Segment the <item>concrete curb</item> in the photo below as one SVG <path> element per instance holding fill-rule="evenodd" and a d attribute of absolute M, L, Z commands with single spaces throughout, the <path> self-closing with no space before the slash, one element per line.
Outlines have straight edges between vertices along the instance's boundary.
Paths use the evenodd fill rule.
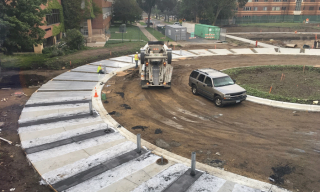
<path fill-rule="evenodd" d="M 259 189 L 263 191 L 274 192 L 288 192 L 288 190 L 279 187 L 271 184 L 249 178 L 242 176 L 229 172 L 216 168 L 210 166 L 199 162 L 197 162 L 197 170 L 208 172 L 208 173 L 226 180 L 238 183 L 250 187 Z M 101 100 L 101 92 L 105 84 L 97 83 L 96 87 L 98 92 L 100 93 L 98 98 L 94 98 L 92 99 L 94 107 L 100 115 L 104 122 L 108 124 L 112 124 L 118 131 L 130 141 L 136 143 L 136 135 L 135 135 L 122 126 L 108 114 L 107 110 L 104 107 Z M 175 154 L 158 147 L 142 139 L 142 145 L 150 150 L 157 155 L 162 156 L 170 161 L 176 162 L 177 163 L 181 163 L 190 166 L 191 160 Z M 117 74 L 113 73 L 105 76 L 102 80 L 102 82 L 107 83 L 107 81 Z M 132 68 L 131 66 L 120 69 L 119 71 L 123 71 Z M 94 95 L 94 89 L 92 93 Z"/>

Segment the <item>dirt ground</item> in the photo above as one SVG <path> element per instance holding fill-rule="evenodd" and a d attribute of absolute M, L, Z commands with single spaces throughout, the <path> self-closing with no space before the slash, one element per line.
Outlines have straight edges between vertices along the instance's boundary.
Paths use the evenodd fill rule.
<path fill-rule="evenodd" d="M 0 101 L 0 124 L 5 123 L 0 126 L 0 137 L 4 138 L 14 143 L 10 145 L 4 141 L 0 141 L 0 192 L 7 192 L 14 187 L 16 192 L 25 191 L 46 192 L 52 191 L 49 187 L 38 184 L 41 179 L 37 172 L 34 171 L 31 165 L 27 162 L 24 151 L 21 149 L 19 136 L 17 132 L 18 126 L 18 122 L 22 109 L 32 93 L 36 91 L 39 86 L 56 76 L 66 71 L 67 70 L 55 71 L 47 71 L 41 70 L 37 71 L 24 71 L 20 72 L 16 71 L 3 71 L 0 80 L 0 100 L 6 99 L 6 101 Z M 12 96 L 16 92 L 23 92 L 28 96 Z M 10 89 L 2 89 L 4 88 L 12 88 Z"/>
<path fill-rule="evenodd" d="M 250 44 L 230 39 L 227 39 L 227 42 L 229 43 L 225 43 L 207 44 L 185 44 L 181 49 L 185 50 L 198 49 L 229 49 L 246 48 L 255 48 L 255 45 Z M 180 48 L 176 47 L 176 50 L 180 50 Z M 258 47 L 260 47 L 259 45 Z"/>
<path fill-rule="evenodd" d="M 317 65 L 319 58 L 310 56 L 285 56 L 251 55 L 234 56 L 228 56 L 203 57 L 196 60 L 188 59 L 172 63 L 174 67 L 173 73 L 172 88 L 168 89 L 159 88 L 141 89 L 138 71 L 132 75 L 126 76 L 117 76 L 109 81 L 111 86 L 103 88 L 107 95 L 107 100 L 103 103 L 109 113 L 122 125 L 135 134 L 141 133 L 143 139 L 189 159 L 192 151 L 197 151 L 197 161 L 222 168 L 227 171 L 263 181 L 272 183 L 293 191 L 320 191 L 320 144 L 319 113 L 312 113 L 305 111 L 296 111 L 270 107 L 246 101 L 241 104 L 227 106 L 223 108 L 216 108 L 214 103 L 200 96 L 195 96 L 191 93 L 191 89 L 188 85 L 188 79 L 192 69 L 211 67 L 219 70 L 232 67 L 262 65 L 298 65 L 307 61 L 309 65 Z"/>
<path fill-rule="evenodd" d="M 272 94 L 279 95 L 291 98 L 298 98 L 302 100 L 311 100 L 311 105 L 313 100 L 320 99 L 320 73 L 312 68 L 306 67 L 304 71 L 302 66 L 299 68 L 296 67 L 292 68 L 287 67 L 285 68 L 265 68 L 247 69 L 245 68 L 241 69 L 241 72 L 231 76 L 234 79 L 236 79 L 238 84 L 245 85 L 263 92 L 269 92 L 272 85 Z"/>
<path fill-rule="evenodd" d="M 275 27 L 257 26 L 248 27 L 238 26 L 224 26 L 221 28 L 226 28 L 228 33 L 237 32 L 261 32 L 259 31 L 266 32 L 293 32 L 296 30 L 299 32 L 319 32 L 319 29 L 315 28 L 318 27 L 318 24 L 307 24 L 309 25 L 305 25 L 302 29 L 301 25 L 300 27 L 295 27 L 291 28 L 287 27 Z"/>

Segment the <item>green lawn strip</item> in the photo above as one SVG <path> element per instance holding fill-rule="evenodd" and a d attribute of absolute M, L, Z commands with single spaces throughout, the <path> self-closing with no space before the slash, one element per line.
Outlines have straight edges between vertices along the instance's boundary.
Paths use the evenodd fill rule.
<path fill-rule="evenodd" d="M 141 31 L 139 27 L 131 25 L 126 25 L 126 32 L 122 34 L 122 33 L 119 32 L 120 25 L 118 23 L 117 25 L 111 26 L 109 29 L 110 33 L 111 31 L 111 35 L 110 39 L 122 39 L 122 35 L 123 35 L 123 39 L 132 40 L 141 40 L 148 41 L 148 39 Z"/>
<path fill-rule="evenodd" d="M 168 37 L 164 37 L 166 36 L 164 35 L 160 32 L 155 29 L 151 28 L 146 28 L 147 31 L 153 35 L 156 39 L 160 41 L 165 41 L 166 43 L 169 39 L 169 41 L 174 41 Z"/>
<path fill-rule="evenodd" d="M 147 24 L 144 22 L 140 22 L 139 21 L 140 25 L 145 26 Z"/>
<path fill-rule="evenodd" d="M 165 21 L 163 22 L 171 25 L 175 23 L 174 22 L 170 22 Z"/>
<path fill-rule="evenodd" d="M 79 54 L 85 54 L 86 51 L 93 50 L 90 48 L 87 50 L 81 50 L 71 54 L 50 58 L 50 55 L 40 54 L 22 54 L 8 55 L 10 56 L 5 55 L 1 55 L 2 66 L 1 64 L 2 70 L 18 69 L 22 70 L 39 69 L 52 69 L 56 70 L 61 69 L 64 67 L 68 69 L 94 62 L 101 60 L 124 55 L 132 54 L 134 53 L 146 44 L 146 42 L 128 42 L 124 43 L 120 43 L 116 44 L 106 45 L 106 47 L 98 48 L 93 49 L 105 49 L 105 53 L 95 54 L 85 57 L 79 58 Z M 112 55 L 110 55 L 110 48 L 115 48 L 118 47 L 125 47 L 125 50 L 117 51 L 112 51 Z M 70 67 L 70 60 L 72 64 Z"/>
<path fill-rule="evenodd" d="M 241 86 L 247 90 L 247 94 L 250 95 L 258 97 L 263 98 L 279 101 L 295 103 L 306 104 L 313 104 L 313 101 L 317 101 L 320 100 L 320 93 L 315 94 L 310 96 L 306 99 L 307 98 L 290 97 L 272 93 L 272 91 L 269 95 L 269 92 L 261 90 L 258 84 L 246 84 L 239 82 L 238 82 Z M 278 70 L 293 69 L 301 71 L 303 70 L 303 66 L 256 66 L 252 67 L 248 67 L 240 68 L 229 69 L 222 72 L 229 74 L 232 78 L 234 78 L 239 75 L 240 76 L 243 71 L 247 71 L 259 69 L 271 69 Z M 320 75 L 320 68 L 316 68 L 311 66 L 306 66 L 305 69 L 306 72 L 318 72 Z M 315 80 L 314 79 L 313 84 L 320 87 L 320 81 Z"/>

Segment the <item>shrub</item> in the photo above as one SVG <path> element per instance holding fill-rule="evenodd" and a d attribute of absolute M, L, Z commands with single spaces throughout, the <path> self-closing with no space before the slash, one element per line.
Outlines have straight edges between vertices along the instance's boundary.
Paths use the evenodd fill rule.
<path fill-rule="evenodd" d="M 84 46 L 84 42 L 85 42 L 84 38 L 80 31 L 76 29 L 70 29 L 72 30 L 67 30 L 66 34 L 66 38 L 64 40 L 69 48 L 69 49 L 73 50 L 75 49 L 80 50 Z"/>

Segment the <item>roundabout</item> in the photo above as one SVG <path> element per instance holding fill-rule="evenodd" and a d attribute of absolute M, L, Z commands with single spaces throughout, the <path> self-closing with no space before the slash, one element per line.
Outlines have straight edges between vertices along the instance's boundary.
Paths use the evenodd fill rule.
<path fill-rule="evenodd" d="M 289 51 L 282 51 L 280 55 L 263 55 L 263 51 L 272 54 L 272 48 L 261 50 L 257 49 L 226 50 L 193 50 L 181 52 L 197 60 L 190 59 L 178 53 L 174 56 L 174 76 L 171 89 L 156 89 L 142 90 L 139 86 L 139 77 L 133 73 L 129 76 L 121 76 L 121 71 L 125 71 L 133 67 L 131 63 L 132 58 L 127 56 L 102 61 L 79 67 L 57 77 L 40 88 L 30 99 L 24 109 L 19 121 L 19 135 L 28 159 L 43 179 L 42 183 L 48 184 L 57 191 L 151 191 L 170 191 L 171 187 L 177 185 L 176 181 L 187 175 L 190 165 L 190 157 L 192 150 L 197 153 L 197 169 L 201 176 L 191 182 L 188 191 L 206 190 L 211 191 L 286 191 L 278 185 L 293 191 L 297 189 L 308 190 L 320 188 L 316 180 L 320 170 L 317 158 L 319 154 L 319 144 L 317 140 L 319 133 L 317 126 L 319 122 L 317 113 L 297 112 L 260 105 L 246 101 L 239 105 L 228 106 L 224 108 L 216 108 L 213 103 L 201 97 L 194 96 L 186 81 L 192 69 L 207 67 L 222 69 L 242 66 L 276 64 L 276 62 L 287 65 L 302 61 L 307 58 L 310 64 L 317 63 L 319 57 L 302 55 L 296 56 L 288 56 Z M 94 74 L 96 66 L 101 63 L 107 67 L 107 76 Z M 137 154 L 136 133 L 141 134 L 142 139 L 143 153 Z M 168 164 L 163 166 L 156 164 L 161 155 L 168 160 Z M 107 94 L 107 100 L 102 104 L 100 94 L 104 86 Z M 89 101 L 93 102 L 94 113 L 90 116 Z M 97 90 L 99 97 L 90 99 Z M 162 133 L 155 135 L 155 131 L 160 129 Z M 212 166 L 224 167 L 224 170 Z M 269 177 L 275 181 L 268 182 Z M 247 53 L 252 55 L 238 55 Z M 153 145 L 162 145 L 162 148 Z"/>

